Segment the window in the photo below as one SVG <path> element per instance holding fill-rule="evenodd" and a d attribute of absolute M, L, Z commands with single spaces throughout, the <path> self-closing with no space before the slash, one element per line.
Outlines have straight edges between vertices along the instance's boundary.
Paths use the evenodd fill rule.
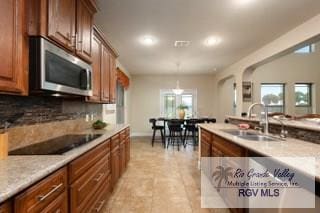
<path fill-rule="evenodd" d="M 312 45 L 308 45 L 295 51 L 295 53 L 301 54 L 305 54 L 312 53 L 315 51 L 315 47 L 313 43 Z"/>
<path fill-rule="evenodd" d="M 311 90 L 312 86 L 311 84 L 305 84 L 297 83 L 299 84 L 295 84 L 295 104 L 296 106 L 300 106 L 304 107 L 307 106 L 311 106 L 312 104 Z"/>
<path fill-rule="evenodd" d="M 269 112 L 280 112 L 284 113 L 284 105 L 285 107 L 284 101 L 285 99 L 284 94 L 284 84 L 261 84 L 261 102 L 267 106 Z"/>
<path fill-rule="evenodd" d="M 181 104 L 188 106 L 188 110 L 185 110 L 187 119 L 189 117 L 195 117 L 197 112 L 197 94 L 196 90 L 185 90 L 181 95 L 177 95 L 172 92 L 172 90 L 160 90 L 160 104 L 161 104 L 160 108 L 161 112 L 160 111 L 161 117 L 176 118 L 178 117 L 177 111 L 177 107 Z"/>

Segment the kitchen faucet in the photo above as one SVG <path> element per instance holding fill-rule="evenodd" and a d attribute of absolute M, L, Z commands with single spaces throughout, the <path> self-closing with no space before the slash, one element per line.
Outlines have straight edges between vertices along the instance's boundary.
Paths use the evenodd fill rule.
<path fill-rule="evenodd" d="M 250 106 L 248 110 L 248 118 L 250 119 L 252 116 L 252 111 L 254 107 L 259 106 L 263 108 L 264 112 L 264 115 L 265 117 L 263 122 L 261 116 L 260 115 L 259 121 L 260 125 L 263 125 L 264 127 L 264 134 L 269 134 L 269 125 L 268 114 L 268 110 L 266 106 L 264 104 L 260 103 L 254 103 L 251 105 Z"/>

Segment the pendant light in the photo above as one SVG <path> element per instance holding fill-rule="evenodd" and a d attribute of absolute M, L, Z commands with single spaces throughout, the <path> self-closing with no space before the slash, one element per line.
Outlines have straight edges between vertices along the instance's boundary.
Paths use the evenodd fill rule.
<path fill-rule="evenodd" d="M 176 88 L 172 90 L 174 94 L 179 95 L 181 95 L 184 91 L 184 90 L 180 88 L 180 86 L 178 78 L 180 66 L 180 63 L 177 63 L 177 75 Z"/>

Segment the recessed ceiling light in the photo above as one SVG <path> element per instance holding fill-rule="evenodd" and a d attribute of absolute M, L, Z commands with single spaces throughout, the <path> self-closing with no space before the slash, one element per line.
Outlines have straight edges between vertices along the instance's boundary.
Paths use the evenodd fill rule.
<path fill-rule="evenodd" d="M 207 46 L 214 46 L 220 44 L 222 40 L 220 39 L 222 38 L 216 37 L 212 37 L 214 36 L 210 37 L 209 37 L 206 39 L 204 44 Z"/>
<path fill-rule="evenodd" d="M 156 42 L 156 40 L 153 36 L 147 35 L 145 37 L 144 35 L 141 39 L 141 42 L 143 45 L 150 46 L 154 45 Z"/>
<path fill-rule="evenodd" d="M 254 1 L 255 0 L 234 0 L 235 3 L 241 5 L 246 5 Z"/>

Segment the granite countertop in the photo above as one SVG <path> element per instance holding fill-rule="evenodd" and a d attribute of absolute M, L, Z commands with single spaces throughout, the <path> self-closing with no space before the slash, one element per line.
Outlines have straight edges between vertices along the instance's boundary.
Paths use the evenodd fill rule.
<path fill-rule="evenodd" d="M 199 126 L 204 129 L 235 143 L 250 150 L 267 157 L 271 157 L 286 165 L 290 166 L 310 176 L 315 176 L 316 180 L 320 182 L 320 144 L 317 144 L 291 138 L 288 138 L 284 141 L 279 140 L 279 141 L 264 142 L 260 141 L 251 141 L 240 138 L 227 133 L 222 131 L 224 129 L 237 129 L 237 126 L 230 124 L 215 123 L 217 124 L 200 124 Z M 297 161 L 293 157 L 315 157 L 315 171 L 312 166 L 305 161 L 301 162 L 301 159 L 297 158 Z M 284 157 L 290 157 L 288 158 L 282 158 Z"/>
<path fill-rule="evenodd" d="M 313 122 L 306 120 L 305 121 L 301 120 L 283 120 L 283 122 L 286 126 L 303 129 L 314 131 L 320 131 L 320 124 L 315 122 Z M 248 121 L 254 121 L 256 122 L 260 120 L 257 118 L 251 118 L 236 116 L 225 116 L 228 118 L 237 120 Z M 270 118 L 269 121 L 269 123 L 276 125 L 281 125 L 279 122 Z"/>
<path fill-rule="evenodd" d="M 102 134 L 104 135 L 96 139 L 89 143 L 83 145 L 79 147 L 67 152 L 62 155 L 43 155 L 21 156 L 10 156 L 5 160 L 0 160 L 0 203 L 8 199 L 55 171 L 64 166 L 84 153 L 100 144 L 115 134 L 130 126 L 125 124 L 123 125 L 115 125 L 108 127 L 104 130 L 95 130 L 89 129 L 85 131 L 79 132 L 74 132 L 74 134 L 80 134 L 89 133 Z"/>

